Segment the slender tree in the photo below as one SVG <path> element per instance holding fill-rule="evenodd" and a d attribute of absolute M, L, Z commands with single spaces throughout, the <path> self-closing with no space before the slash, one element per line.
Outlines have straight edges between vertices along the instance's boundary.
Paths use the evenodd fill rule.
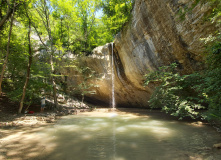
<path fill-rule="evenodd" d="M 25 0 L 24 1 L 20 0 L 21 1 L 11 0 L 13 1 L 7 0 L 1 0 L 0 7 L 0 29 L 1 31 L 3 27 L 7 21 L 12 15 L 18 7 L 19 5 L 23 4 L 23 3 Z M 2 7 L 6 4 L 7 11 L 6 12 L 4 16 L 2 12 L 4 12 L 4 7 Z"/>
<path fill-rule="evenodd" d="M 13 25 L 14 13 L 14 9 L 13 12 L 11 16 L 11 20 L 10 25 L 8 37 L 7 50 L 7 51 L 4 62 L 1 73 L 0 82 L 0 93 L 2 96 L 2 83 L 5 69 L 7 65 L 9 55 L 10 51 L 10 44 L 11 36 Z M 15 7 L 15 4 L 14 5 Z"/>
<path fill-rule="evenodd" d="M 53 62 L 55 50 L 54 47 L 52 35 L 50 23 L 50 14 L 49 9 L 47 5 L 50 3 L 46 0 L 42 0 L 41 3 L 40 8 L 37 8 L 37 11 L 41 18 L 44 24 L 44 26 L 46 30 L 49 40 L 50 46 L 50 48 L 47 47 L 46 51 L 50 54 L 50 58 L 51 74 L 51 80 L 53 88 L 53 95 L 55 107 L 56 108 L 58 107 L 57 96 L 57 92 L 56 85 L 57 87 L 54 75 L 55 70 L 54 67 L 54 60 Z"/>
<path fill-rule="evenodd" d="M 32 54 L 31 39 L 31 35 L 30 37 L 31 31 L 31 18 L 29 17 L 27 9 L 26 8 L 26 13 L 28 20 L 29 24 L 28 25 L 29 28 L 28 33 L 28 44 L 29 56 L 29 60 L 27 68 L 27 73 L 25 83 L 23 89 L 22 98 L 21 96 L 20 104 L 19 108 L 18 113 L 22 113 L 21 112 L 23 108 L 23 105 L 26 92 L 26 91 L 30 77 L 30 73 L 32 61 Z"/>

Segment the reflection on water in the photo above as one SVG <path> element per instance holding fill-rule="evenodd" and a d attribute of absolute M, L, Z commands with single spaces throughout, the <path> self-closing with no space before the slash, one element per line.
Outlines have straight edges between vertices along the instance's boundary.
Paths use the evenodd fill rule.
<path fill-rule="evenodd" d="M 44 138 L 48 144 L 54 144 L 52 149 L 47 156 L 47 159 L 65 159 L 70 160 L 74 159 L 79 160 L 150 160 L 162 159 L 166 160 L 179 159 L 201 159 L 213 157 L 212 149 L 207 149 L 221 140 L 218 134 L 208 126 L 197 127 L 183 122 L 171 121 L 153 118 L 146 116 L 138 116 L 131 114 L 127 114 L 119 115 L 115 113 L 94 113 L 88 113 L 72 116 L 68 116 L 60 120 L 52 129 L 50 128 L 46 131 L 44 131 Z"/>
<path fill-rule="evenodd" d="M 23 131 L 17 132 L 6 137 L 0 141 L 3 147 L 0 146 L 0 160 L 3 153 L 7 159 L 19 159 L 23 160 L 28 159 L 51 160 L 205 160 L 216 160 L 221 159 L 221 151 L 212 148 L 213 144 L 221 142 L 220 134 L 210 127 L 201 123 L 185 122 L 177 121 L 170 118 L 162 113 L 156 112 L 156 114 L 152 112 L 146 112 L 146 114 L 138 115 L 134 113 L 113 112 L 113 113 L 103 112 L 90 112 L 77 115 L 63 117 L 55 125 L 33 129 L 29 128 L 28 131 Z"/>

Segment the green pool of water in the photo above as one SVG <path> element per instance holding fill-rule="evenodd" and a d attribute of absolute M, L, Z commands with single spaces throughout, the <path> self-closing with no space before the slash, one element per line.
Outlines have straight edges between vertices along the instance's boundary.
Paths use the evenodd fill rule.
<path fill-rule="evenodd" d="M 205 159 L 221 159 L 221 153 L 216 149 L 212 148 L 213 144 L 221 142 L 220 134 L 213 128 L 200 122 L 194 122 L 190 121 L 186 122 L 182 121 L 178 121 L 169 117 L 162 113 L 145 111 L 138 112 L 96 112 L 82 113 L 78 115 L 67 116 L 59 120 L 57 124 L 40 132 L 36 133 L 36 136 L 40 134 L 45 141 L 45 146 L 52 149 L 45 154 L 45 159 L 58 160 L 168 160 Z"/>

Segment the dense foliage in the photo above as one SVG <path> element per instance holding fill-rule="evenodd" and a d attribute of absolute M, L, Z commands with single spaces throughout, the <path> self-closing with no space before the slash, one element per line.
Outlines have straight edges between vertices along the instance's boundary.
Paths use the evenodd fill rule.
<path fill-rule="evenodd" d="M 160 69 L 154 72 L 151 72 L 145 76 L 146 78 L 145 85 L 147 85 L 151 83 L 159 84 L 156 88 L 149 101 L 151 107 L 154 108 L 162 108 L 165 112 L 169 113 L 174 116 L 177 116 L 181 118 L 186 117 L 196 118 L 200 116 L 199 112 L 196 110 L 200 109 L 204 109 L 205 107 L 201 104 L 207 102 L 203 93 L 199 92 L 198 87 L 202 82 L 201 76 L 198 74 L 185 75 L 181 76 L 177 70 L 177 65 L 178 64 L 174 63 L 169 66 L 165 66 L 158 68 Z"/>
<path fill-rule="evenodd" d="M 151 72 L 145 76 L 146 78 L 145 84 L 147 85 L 151 82 L 152 83 L 157 82 L 158 86 L 151 97 L 150 101 L 150 105 L 154 108 L 161 108 L 172 115 L 177 116 L 181 118 L 188 116 L 194 118 L 200 116 L 205 118 L 209 120 L 221 120 L 221 54 L 221 1 L 217 0 L 208 0 L 213 9 L 211 13 L 205 16 L 205 21 L 210 21 L 216 25 L 218 29 L 208 37 L 202 39 L 205 43 L 206 53 L 202 53 L 205 57 L 205 69 L 199 73 L 195 73 L 188 75 L 180 75 L 176 69 L 176 64 L 171 64 L 170 66 L 166 66 L 160 67 L 156 72 Z M 204 0 L 196 0 L 190 8 L 186 8 L 184 15 L 189 11 L 190 11 L 200 2 L 204 3 Z M 208 109 L 206 113 L 200 115 L 198 109 L 202 109 L 207 108 Z"/>
<path fill-rule="evenodd" d="M 77 57 L 83 55 L 89 55 L 95 47 L 99 46 L 112 41 L 114 37 L 112 33 L 118 32 L 120 27 L 127 21 L 131 10 L 131 0 L 120 1 L 110 0 L 58 0 L 0 0 L 0 65 L 1 74 L 0 81 L 0 93 L 4 92 L 11 100 L 20 102 L 20 106 L 19 113 L 22 109 L 24 104 L 28 105 L 32 103 L 36 100 L 39 102 L 38 98 L 46 95 L 54 99 L 55 106 L 57 106 L 57 95 L 68 90 L 64 80 L 67 76 L 60 73 L 63 67 L 63 62 L 66 62 L 65 66 L 71 66 L 80 72 L 85 70 L 86 66 L 77 65 L 76 58 L 68 58 L 71 57 Z M 84 78 L 82 84 L 74 87 L 79 89 L 80 94 L 90 93 L 91 86 L 87 84 L 88 78 Z M 110 18 L 115 24 L 119 24 L 117 28 L 113 28 L 109 23 Z M 106 12 L 108 9 L 115 12 L 111 15 Z M 107 3 L 112 5 L 107 8 Z M 112 16 L 115 16 L 114 20 Z"/>
<path fill-rule="evenodd" d="M 102 19 L 104 23 L 107 27 L 109 30 L 110 34 L 114 35 L 113 36 L 119 32 L 122 28 L 124 24 L 130 20 L 132 8 L 133 8 L 134 0 L 103 0 L 101 4 L 104 13 L 105 13 Z"/>

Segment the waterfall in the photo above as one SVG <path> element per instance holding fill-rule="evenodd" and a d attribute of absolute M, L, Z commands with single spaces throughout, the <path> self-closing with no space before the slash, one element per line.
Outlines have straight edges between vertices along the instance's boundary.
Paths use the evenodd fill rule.
<path fill-rule="evenodd" d="M 112 70 L 112 108 L 115 109 L 115 91 L 114 78 L 115 78 L 114 71 L 114 57 L 113 52 L 114 54 L 113 47 L 113 42 L 111 43 L 112 49 L 112 66 L 111 64 Z"/>

